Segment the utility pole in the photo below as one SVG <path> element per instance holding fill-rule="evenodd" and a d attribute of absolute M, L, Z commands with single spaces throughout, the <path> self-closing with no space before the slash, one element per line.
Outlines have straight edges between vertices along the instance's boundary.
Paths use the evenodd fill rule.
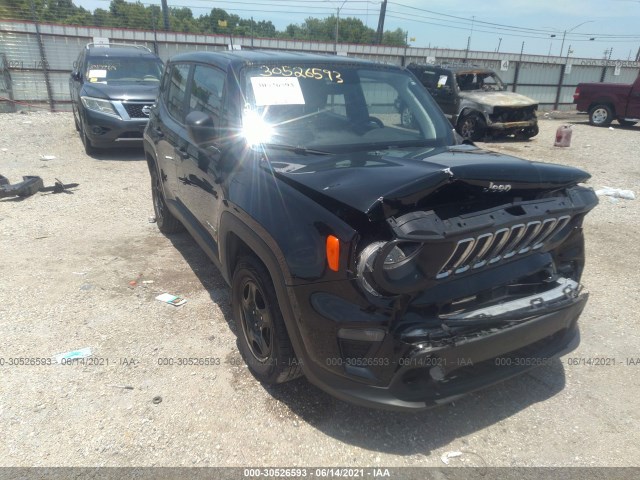
<path fill-rule="evenodd" d="M 380 44 L 382 43 L 384 28 L 384 24 L 386 12 L 387 0 L 383 0 L 381 6 L 380 14 L 379 19 L 377 30 L 375 43 Z"/>
<path fill-rule="evenodd" d="M 167 0 L 161 0 L 161 6 L 163 14 L 164 28 L 165 31 L 169 31 L 170 27 L 169 22 L 169 12 L 168 7 Z"/>

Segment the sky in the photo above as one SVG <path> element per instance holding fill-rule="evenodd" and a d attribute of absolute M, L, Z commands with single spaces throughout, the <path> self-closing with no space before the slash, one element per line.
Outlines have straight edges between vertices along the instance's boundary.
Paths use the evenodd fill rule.
<path fill-rule="evenodd" d="M 524 54 L 561 55 L 566 56 L 570 45 L 572 57 L 602 59 L 611 50 L 611 60 L 634 60 L 640 48 L 640 0 L 495 0 L 471 2 L 460 0 L 388 0 L 385 30 L 407 30 L 410 46 L 465 49 L 469 40 L 471 50 L 493 51 L 519 53 L 524 41 Z M 357 17 L 370 28 L 377 29 L 381 0 L 249 0 L 227 1 L 193 0 L 168 0 L 169 6 L 190 6 L 195 16 L 208 13 L 211 8 L 220 8 L 244 18 L 253 17 L 255 21 L 270 20 L 280 31 L 291 23 L 302 23 L 309 16 L 322 18 L 334 14 L 340 9 L 340 17 Z M 74 0 L 75 4 L 89 9 L 108 8 L 109 0 Z M 160 4 L 160 0 L 141 0 L 144 5 Z"/>

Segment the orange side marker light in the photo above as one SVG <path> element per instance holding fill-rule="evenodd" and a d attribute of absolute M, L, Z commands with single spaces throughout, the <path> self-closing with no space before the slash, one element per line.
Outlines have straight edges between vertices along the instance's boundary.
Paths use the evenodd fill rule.
<path fill-rule="evenodd" d="M 340 246 L 339 239 L 332 235 L 328 235 L 326 242 L 326 253 L 328 265 L 330 270 L 338 272 L 339 268 Z"/>

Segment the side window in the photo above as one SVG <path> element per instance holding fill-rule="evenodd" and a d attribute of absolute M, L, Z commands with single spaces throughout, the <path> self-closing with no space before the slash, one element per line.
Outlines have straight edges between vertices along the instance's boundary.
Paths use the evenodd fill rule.
<path fill-rule="evenodd" d="M 168 77 L 168 89 L 166 101 L 166 105 L 170 115 L 180 122 L 184 122 L 185 112 L 185 99 L 190 65 L 186 64 L 174 64 Z"/>
<path fill-rule="evenodd" d="M 222 114 L 222 98 L 224 86 L 225 76 L 223 72 L 214 68 L 200 65 L 196 65 L 194 69 L 191 85 L 189 104 L 190 111 L 200 111 L 210 115 L 213 119 L 216 127 L 220 125 Z"/>

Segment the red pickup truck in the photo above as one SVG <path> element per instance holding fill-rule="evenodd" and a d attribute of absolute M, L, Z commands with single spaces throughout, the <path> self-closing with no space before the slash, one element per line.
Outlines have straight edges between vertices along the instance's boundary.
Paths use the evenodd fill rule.
<path fill-rule="evenodd" d="M 640 75 L 633 84 L 595 83 L 579 83 L 573 97 L 578 111 L 588 112 L 591 125 L 600 126 L 608 126 L 615 118 L 622 126 L 631 126 L 640 121 Z"/>

